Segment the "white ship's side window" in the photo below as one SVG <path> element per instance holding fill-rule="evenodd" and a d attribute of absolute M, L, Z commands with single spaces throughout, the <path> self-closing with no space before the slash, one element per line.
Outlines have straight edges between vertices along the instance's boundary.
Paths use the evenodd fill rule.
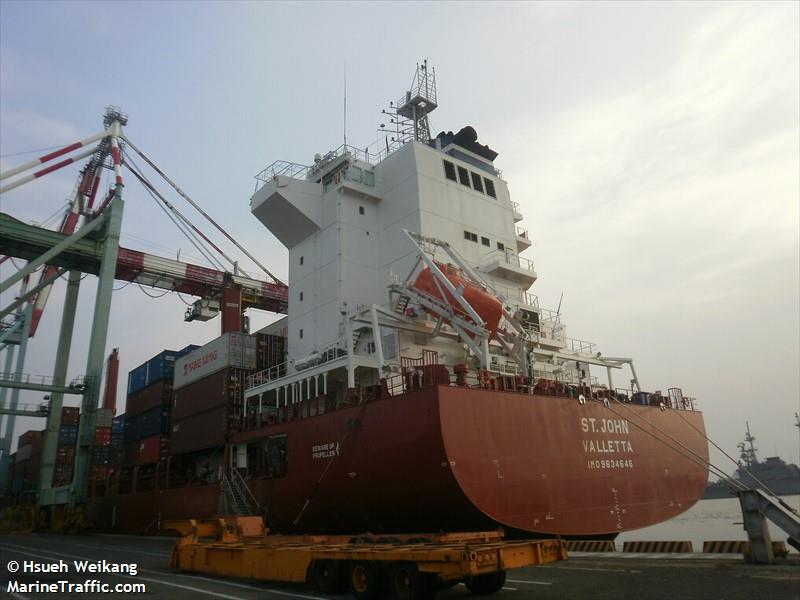
<path fill-rule="evenodd" d="M 503 251 L 505 250 L 505 247 L 503 243 L 501 242 L 497 242 L 497 249 Z"/>
<path fill-rule="evenodd" d="M 302 339 L 303 337 L 304 332 L 303 329 L 300 329 L 299 332 L 299 338 Z"/>
<path fill-rule="evenodd" d="M 299 294 L 299 301 L 301 301 L 302 302 L 304 298 L 304 293 L 301 291 Z"/>
<path fill-rule="evenodd" d="M 477 243 L 478 239 L 478 238 L 477 234 L 464 230 L 464 238 L 469 241 Z"/>
<path fill-rule="evenodd" d="M 482 183 L 481 177 L 478 173 L 471 172 L 472 181 L 473 189 L 482 193 L 484 191 Z"/>
<path fill-rule="evenodd" d="M 375 176 L 374 172 L 365 170 L 363 174 L 363 183 L 368 186 L 374 187 L 375 183 Z"/>
<path fill-rule="evenodd" d="M 362 182 L 362 169 L 358 167 L 352 166 L 348 170 L 348 178 L 353 181 L 358 182 Z"/>
<path fill-rule="evenodd" d="M 466 187 L 470 187 L 469 174 L 468 170 L 464 167 L 458 166 L 459 182 Z"/>
<path fill-rule="evenodd" d="M 481 240 L 482 245 L 487 246 L 487 247 L 490 246 L 490 241 L 488 237 L 483 237 L 482 235 Z"/>
<path fill-rule="evenodd" d="M 456 182 L 456 176 L 455 166 L 451 161 L 443 160 L 446 178 Z"/>
<path fill-rule="evenodd" d="M 359 213 L 360 215 L 364 215 L 365 214 L 365 210 L 363 206 L 359 206 Z"/>
<path fill-rule="evenodd" d="M 305 257 L 301 256 L 299 258 L 299 264 L 302 265 L 304 264 L 304 258 Z"/>
<path fill-rule="evenodd" d="M 494 198 L 496 198 L 495 186 L 493 181 L 487 178 L 484 178 L 486 193 L 490 196 Z"/>

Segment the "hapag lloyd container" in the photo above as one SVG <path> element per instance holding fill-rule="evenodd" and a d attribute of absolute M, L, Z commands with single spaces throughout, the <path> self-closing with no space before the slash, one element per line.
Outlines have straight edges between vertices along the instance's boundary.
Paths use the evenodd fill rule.
<path fill-rule="evenodd" d="M 241 333 L 229 332 L 185 356 L 178 359 L 175 364 L 174 389 L 177 390 L 193 382 L 208 376 L 226 367 L 254 370 L 256 366 L 256 341 L 254 337 Z"/>

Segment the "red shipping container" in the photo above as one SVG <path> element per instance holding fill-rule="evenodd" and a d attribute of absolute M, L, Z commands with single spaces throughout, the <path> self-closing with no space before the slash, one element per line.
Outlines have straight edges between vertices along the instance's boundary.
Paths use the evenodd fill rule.
<path fill-rule="evenodd" d="M 80 415 L 79 408 L 75 407 L 63 407 L 61 415 L 61 425 L 78 425 Z"/>
<path fill-rule="evenodd" d="M 174 396 L 173 420 L 178 420 L 222 407 L 242 406 L 243 402 L 243 395 L 246 375 L 250 372 L 240 369 L 226 368 L 200 380 L 194 382 L 175 391 Z"/>
<path fill-rule="evenodd" d="M 173 403 L 173 386 L 171 381 L 162 379 L 133 394 L 128 396 L 126 402 L 126 415 L 133 416 L 141 414 L 149 410 L 159 406 L 171 407 Z"/>
<path fill-rule="evenodd" d="M 43 431 L 39 430 L 29 430 L 22 434 L 19 438 L 18 447 L 20 447 L 37 442 L 41 442 L 43 434 Z"/>
<path fill-rule="evenodd" d="M 97 427 L 95 433 L 94 446 L 105 446 L 110 445 L 112 433 L 111 432 L 111 427 Z"/>
<path fill-rule="evenodd" d="M 170 439 L 170 451 L 173 455 L 197 451 L 217 446 L 224 446 L 229 429 L 227 408 L 224 406 L 219 408 L 194 415 L 173 423 Z"/>
<path fill-rule="evenodd" d="M 137 459 L 136 461 L 138 465 L 152 464 L 158 462 L 162 454 L 162 448 L 166 450 L 165 439 L 161 435 L 156 435 L 137 441 L 138 447 Z"/>

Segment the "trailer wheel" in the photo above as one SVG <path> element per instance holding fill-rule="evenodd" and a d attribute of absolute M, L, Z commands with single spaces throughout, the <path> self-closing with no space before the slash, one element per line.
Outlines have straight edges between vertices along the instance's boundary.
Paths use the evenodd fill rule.
<path fill-rule="evenodd" d="M 380 570 L 376 564 L 362 561 L 354 564 L 350 573 L 350 588 L 353 595 L 357 600 L 375 600 L 381 596 L 382 588 L 382 579 Z"/>
<path fill-rule="evenodd" d="M 436 580 L 432 574 L 419 572 L 417 566 L 410 562 L 399 562 L 392 565 L 389 572 L 389 593 L 391 600 L 432 600 L 438 591 Z"/>
<path fill-rule="evenodd" d="M 315 561 L 312 568 L 312 580 L 315 588 L 324 593 L 333 594 L 345 592 L 346 584 L 342 565 L 339 561 L 324 559 Z"/>
<path fill-rule="evenodd" d="M 506 573 L 503 569 L 495 572 L 482 575 L 475 576 L 467 579 L 465 583 L 469 591 L 474 595 L 490 595 L 495 593 L 500 590 L 504 586 L 506 579 Z"/>

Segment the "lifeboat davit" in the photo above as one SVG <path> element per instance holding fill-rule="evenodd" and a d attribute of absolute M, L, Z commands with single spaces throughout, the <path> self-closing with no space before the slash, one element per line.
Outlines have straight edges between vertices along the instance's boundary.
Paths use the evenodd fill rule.
<path fill-rule="evenodd" d="M 502 305 L 498 298 L 470 280 L 461 269 L 451 264 L 437 263 L 438 268 L 456 288 L 463 288 L 463 294 L 464 298 L 484 321 L 484 326 L 492 335 L 497 331 L 502 315 Z M 452 306 L 455 313 L 469 321 L 475 322 L 466 312 L 453 294 L 442 285 L 437 285 L 437 281 L 429 268 L 425 268 L 418 275 L 412 287 L 436 299 Z M 444 298 L 440 289 L 444 291 Z"/>

